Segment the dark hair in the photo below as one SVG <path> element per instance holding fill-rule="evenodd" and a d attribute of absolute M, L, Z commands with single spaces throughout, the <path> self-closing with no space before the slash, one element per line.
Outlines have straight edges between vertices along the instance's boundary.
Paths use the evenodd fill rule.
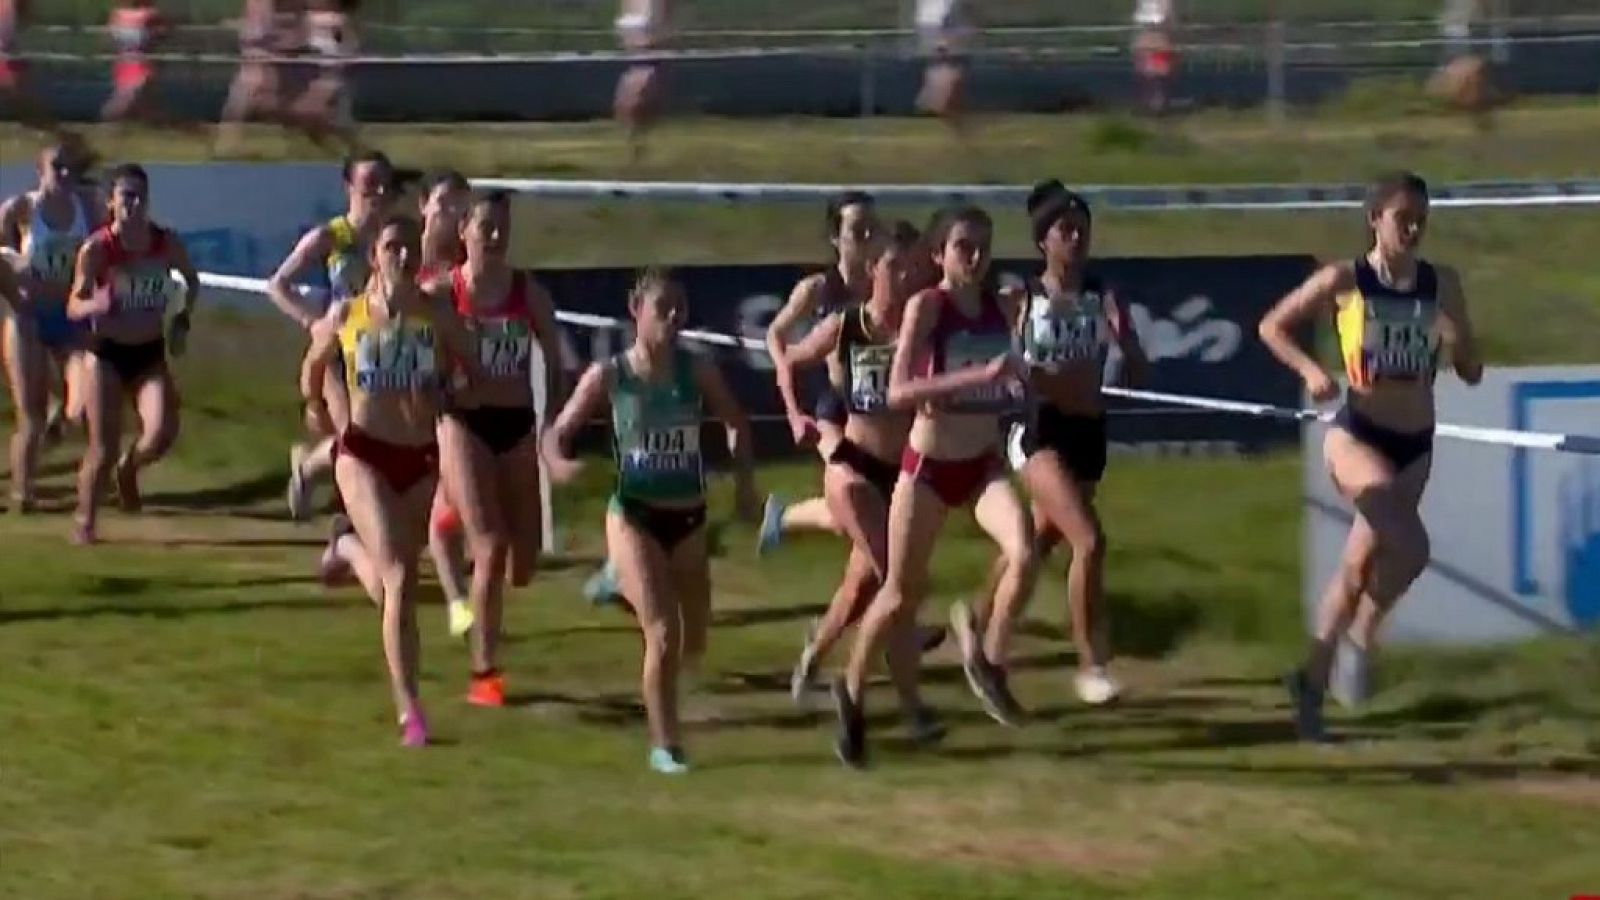
<path fill-rule="evenodd" d="M 111 169 L 106 176 L 106 183 L 113 186 L 120 180 L 135 180 L 139 182 L 148 190 L 149 186 L 149 178 L 145 169 L 137 163 L 122 163 Z"/>
<path fill-rule="evenodd" d="M 379 235 L 392 228 L 400 228 L 410 240 L 420 242 L 422 237 L 422 224 L 415 218 L 407 215 L 395 214 L 385 218 L 377 233 Z M 377 242 L 373 242 L 374 250 L 378 246 Z"/>
<path fill-rule="evenodd" d="M 936 213 L 928 232 L 929 245 L 935 253 L 942 252 L 950 233 L 957 224 L 964 224 L 993 229 L 993 219 L 987 212 L 977 206 L 965 205 L 946 209 Z"/>
<path fill-rule="evenodd" d="M 472 200 L 469 207 L 469 215 L 481 207 L 488 207 L 494 209 L 509 209 L 511 205 L 511 194 L 504 190 L 497 189 L 488 192 L 475 195 Z"/>
<path fill-rule="evenodd" d="M 846 190 L 829 200 L 826 209 L 827 236 L 830 241 L 837 236 L 842 223 L 844 209 L 852 206 L 858 206 L 875 207 L 875 199 L 868 193 L 857 190 Z"/>
<path fill-rule="evenodd" d="M 343 183 L 350 184 L 357 167 L 364 164 L 379 164 L 394 174 L 395 168 L 389 157 L 381 151 L 375 150 L 367 150 L 349 155 L 344 159 L 341 170 Z"/>
<path fill-rule="evenodd" d="M 652 292 L 676 288 L 681 289 L 672 269 L 666 267 L 652 266 L 641 270 L 628 294 L 627 303 L 631 313 L 635 304 Z"/>
<path fill-rule="evenodd" d="M 1367 187 L 1363 205 L 1368 220 L 1382 212 L 1393 199 L 1404 194 L 1414 194 L 1426 200 L 1429 196 L 1427 182 L 1413 171 L 1399 170 L 1383 174 L 1372 181 Z"/>
<path fill-rule="evenodd" d="M 1059 179 L 1050 179 L 1038 183 L 1031 189 L 1026 201 L 1026 208 L 1031 217 L 1041 205 L 1055 196 L 1068 191 Z"/>
<path fill-rule="evenodd" d="M 898 252 L 905 252 L 915 250 L 923 246 L 923 235 L 916 227 L 906 220 L 896 220 L 890 227 L 887 241 L 885 245 L 886 249 Z"/>
<path fill-rule="evenodd" d="M 1030 197 L 1029 210 L 1033 238 L 1036 246 L 1041 245 L 1056 222 L 1073 213 L 1080 213 L 1086 221 L 1092 223 L 1092 214 L 1087 203 L 1080 195 L 1061 186 L 1056 182 L 1057 189 L 1037 199 Z"/>
<path fill-rule="evenodd" d="M 425 181 L 426 188 L 424 196 L 430 196 L 442 187 L 450 191 L 470 191 L 470 185 L 466 178 L 458 171 L 453 169 L 442 169 L 429 174 Z"/>

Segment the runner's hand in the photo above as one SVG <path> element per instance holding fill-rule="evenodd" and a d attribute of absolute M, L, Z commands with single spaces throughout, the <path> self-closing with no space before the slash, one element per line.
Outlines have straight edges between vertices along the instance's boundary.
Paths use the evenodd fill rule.
<path fill-rule="evenodd" d="M 546 464 L 550 478 L 553 484 L 564 485 L 570 483 L 584 470 L 584 464 L 580 461 L 564 457 L 557 457 L 546 460 Z"/>
<path fill-rule="evenodd" d="M 820 431 L 815 418 L 799 414 L 789 416 L 789 422 L 794 443 L 798 446 L 804 447 L 814 445 L 820 438 Z"/>
<path fill-rule="evenodd" d="M 1338 395 L 1338 387 L 1325 371 L 1319 368 L 1312 374 L 1308 374 L 1305 378 L 1305 386 L 1313 401 L 1317 403 L 1325 403 L 1336 399 Z"/>

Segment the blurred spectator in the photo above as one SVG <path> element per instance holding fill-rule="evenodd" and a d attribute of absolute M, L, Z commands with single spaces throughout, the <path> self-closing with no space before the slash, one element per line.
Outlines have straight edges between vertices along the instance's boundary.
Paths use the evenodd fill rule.
<path fill-rule="evenodd" d="M 51 133 L 62 141 L 78 141 L 77 137 L 59 125 L 46 108 L 39 103 L 28 87 L 24 63 L 18 57 L 18 36 L 28 19 L 30 10 L 28 0 L 0 0 L 0 107 L 8 108 L 17 121 L 28 127 Z"/>
<path fill-rule="evenodd" d="M 917 100 L 918 107 L 938 116 L 959 133 L 965 128 L 966 53 L 977 31 L 971 0 L 916 0 L 915 25 L 920 53 L 927 59 L 922 87 Z"/>
<path fill-rule="evenodd" d="M 644 154 L 644 135 L 658 120 L 664 105 L 664 89 L 658 60 L 649 60 L 630 65 L 619 78 L 614 99 L 614 114 L 626 131 L 632 157 L 637 162 Z M 668 0 L 622 0 L 616 25 L 621 47 L 626 52 L 644 53 L 660 49 L 666 44 L 669 18 Z"/>
<path fill-rule="evenodd" d="M 153 0 L 121 0 L 112 9 L 108 30 L 117 50 L 117 58 L 113 66 L 113 94 L 102 109 L 102 118 L 109 121 L 123 121 L 131 119 L 152 123 L 162 118 L 154 98 L 154 64 L 149 55 L 158 40 L 167 33 L 167 24 Z"/>
<path fill-rule="evenodd" d="M 1430 95 L 1452 107 L 1471 116 L 1479 129 L 1488 130 L 1494 126 L 1493 110 L 1505 98 L 1496 85 L 1492 65 L 1474 48 L 1474 27 L 1482 12 L 1479 0 L 1445 0 L 1439 18 L 1440 33 L 1444 39 L 1445 60 L 1429 81 L 1428 88 Z"/>
<path fill-rule="evenodd" d="M 299 18 L 304 11 L 296 0 L 245 0 L 238 27 L 241 62 L 224 107 L 218 142 L 219 150 L 233 149 L 242 137 L 242 124 L 252 118 L 282 122 L 286 121 L 281 60 L 297 50 Z"/>
<path fill-rule="evenodd" d="M 1161 115 L 1169 108 L 1171 83 L 1177 66 L 1176 34 L 1176 14 L 1173 0 L 1136 0 L 1133 16 L 1135 31 L 1133 51 L 1140 96 L 1144 110 L 1153 115 Z"/>
<path fill-rule="evenodd" d="M 302 17 L 304 41 L 313 61 L 313 71 L 308 84 L 292 105 L 289 117 L 314 141 L 323 146 L 336 139 L 347 153 L 357 147 L 352 92 L 347 78 L 348 60 L 355 55 L 358 44 L 357 22 L 360 0 L 310 0 Z"/>

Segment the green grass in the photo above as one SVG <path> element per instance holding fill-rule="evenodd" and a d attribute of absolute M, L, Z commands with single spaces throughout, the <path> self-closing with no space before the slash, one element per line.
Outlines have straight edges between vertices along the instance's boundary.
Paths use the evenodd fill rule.
<path fill-rule="evenodd" d="M 1320 751 L 1291 745 L 1276 676 L 1298 653 L 1299 459 L 1115 461 L 1101 500 L 1111 537 L 1109 585 L 1128 703 L 1092 712 L 1070 700 L 1059 558 L 1051 564 L 1022 631 L 1018 692 L 1040 720 L 1020 732 L 987 724 L 961 686 L 948 649 L 930 660 L 931 697 L 955 727 L 941 751 L 912 752 L 885 720 L 874 773 L 845 773 L 831 760 L 826 719 L 794 711 L 782 692 L 803 625 L 829 594 L 843 558 L 836 541 L 802 538 L 758 565 L 748 528 L 716 525 L 714 626 L 706 686 L 688 742 L 698 771 L 680 783 L 648 776 L 636 696 L 638 640 L 625 613 L 586 608 L 577 587 L 598 555 L 604 466 L 558 497 L 561 552 L 510 606 L 505 665 L 522 706 L 494 714 L 460 702 L 467 663 L 431 591 L 424 611 L 424 693 L 443 746 L 415 755 L 395 750 L 373 612 L 353 590 L 323 591 L 311 578 L 320 532 L 280 521 L 281 449 L 297 431 L 290 380 L 301 339 L 275 319 L 207 309 L 180 372 L 187 406 L 178 453 L 147 478 L 151 509 L 137 520 L 111 514 L 103 548 L 68 549 L 63 514 L 1 522 L 0 586 L 0 898 L 863 897 L 1391 898 L 1563 896 L 1600 889 L 1597 656 L 1592 643 L 1554 640 L 1491 650 L 1386 655 L 1383 691 L 1369 712 L 1337 722 L 1352 742 Z M 1205 117 L 1132 151 L 1080 152 L 1095 123 L 1011 118 L 996 123 L 979 162 L 961 161 L 930 126 L 692 122 L 666 131 L 647 177 L 1018 180 L 1052 170 L 1079 181 L 1347 179 L 1405 158 L 1437 178 L 1583 173 L 1588 110 L 1520 111 L 1488 139 L 1426 116 L 1385 142 L 1357 115 L 1327 115 L 1291 138 L 1243 117 Z M 1589 249 L 1600 236 L 1587 213 L 1440 212 L 1430 246 L 1463 265 L 1495 362 L 1584 359 L 1596 319 Z M 678 260 L 790 260 L 815 253 L 819 218 L 814 208 L 538 204 L 519 210 L 520 254 L 541 265 Z M 1352 215 L 1103 215 L 1099 252 L 1355 252 L 1361 233 Z M 410 161 L 500 172 L 612 177 L 624 171 L 612 134 L 594 127 L 377 130 Z M 929 616 L 975 589 L 990 553 L 968 524 L 956 524 L 940 547 Z M 137 136 L 107 145 L 108 155 L 194 159 L 195 146 Z M 765 466 L 761 486 L 800 496 L 815 488 L 813 464 Z M 63 507 L 74 446 L 52 453 L 47 499 Z M 1005 214 L 1002 242 L 1023 250 L 1018 215 Z M 719 483 L 712 504 L 720 524 L 729 498 Z M 8 132 L 0 155 L 27 150 Z"/>

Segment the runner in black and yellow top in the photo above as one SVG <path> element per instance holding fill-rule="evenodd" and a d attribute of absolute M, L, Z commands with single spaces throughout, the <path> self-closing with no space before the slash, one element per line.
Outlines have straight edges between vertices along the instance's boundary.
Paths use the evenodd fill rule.
<path fill-rule="evenodd" d="M 668 275 L 654 270 L 645 272 L 630 294 L 629 307 L 635 326 L 635 341 L 624 353 L 590 365 L 544 438 L 543 453 L 553 482 L 570 483 L 581 467 L 567 448 L 587 421 L 610 401 L 618 481 L 606 515 L 607 551 L 616 567 L 621 590 L 637 616 L 645 640 L 642 685 L 652 746 L 648 761 L 653 770 L 669 775 L 687 771 L 680 733 L 678 709 L 680 669 L 697 666 L 705 651 L 709 620 L 710 590 L 705 529 L 706 511 L 700 436 L 705 418 L 701 403 L 724 425 L 737 476 L 736 501 L 740 515 L 753 520 L 757 511 L 748 420 L 714 363 L 679 346 L 677 336 L 688 314 L 683 288 Z"/>
<path fill-rule="evenodd" d="M 407 219 L 391 219 L 375 234 L 369 258 L 372 276 L 363 293 L 338 303 L 311 327 L 311 344 L 302 367 L 300 386 L 308 417 L 323 432 L 337 432 L 335 474 L 353 531 L 334 540 L 334 552 L 350 567 L 382 614 L 383 646 L 405 746 L 423 746 L 429 738 L 417 690 L 419 643 L 415 611 L 419 556 L 426 539 L 428 514 L 438 474 L 437 420 L 444 404 L 444 374 L 459 365 L 474 382 L 481 374 L 464 328 L 447 300 L 424 293 L 416 282 L 421 258 L 419 226 Z M 332 382 L 332 390 L 345 394 L 346 422 L 337 422 L 330 413 L 327 372 L 338 364 L 345 376 Z"/>
<path fill-rule="evenodd" d="M 343 176 L 348 205 L 345 213 L 306 232 L 269 281 L 268 297 L 282 312 L 308 331 L 332 304 L 359 295 L 368 285 L 370 244 L 389 211 L 395 192 L 395 173 L 389 158 L 379 151 L 353 155 L 344 161 Z M 291 449 L 287 502 L 292 519 L 303 520 L 310 516 L 310 490 L 313 479 L 332 471 L 333 434 L 319 434 L 311 445 L 296 443 Z M 296 283 L 319 263 L 324 266 L 329 289 L 327 302 L 307 302 L 297 294 Z M 337 424 L 348 420 L 348 410 L 341 408 L 345 392 L 331 389 L 340 374 L 335 368 L 327 372 L 331 418 Z"/>
<path fill-rule="evenodd" d="M 1338 386 L 1320 364 L 1296 344 L 1293 334 L 1298 324 L 1333 316 L 1348 384 L 1344 403 L 1326 436 L 1324 454 L 1333 484 L 1354 505 L 1356 514 L 1340 567 L 1323 597 L 1308 658 L 1288 682 L 1302 739 L 1325 740 L 1321 708 L 1340 640 L 1347 635 L 1360 658 L 1369 649 L 1381 620 L 1427 566 L 1431 545 L 1418 508 L 1430 471 L 1435 422 L 1434 378 L 1442 346 L 1457 374 L 1470 385 L 1481 380 L 1482 368 L 1459 277 L 1452 268 L 1434 265 L 1417 256 L 1430 210 L 1426 183 L 1413 173 L 1395 173 L 1370 187 L 1365 208 L 1374 243 L 1361 258 L 1325 265 L 1265 316 L 1258 331 L 1269 349 L 1302 378 L 1312 399 L 1322 403 L 1338 397 Z"/>

